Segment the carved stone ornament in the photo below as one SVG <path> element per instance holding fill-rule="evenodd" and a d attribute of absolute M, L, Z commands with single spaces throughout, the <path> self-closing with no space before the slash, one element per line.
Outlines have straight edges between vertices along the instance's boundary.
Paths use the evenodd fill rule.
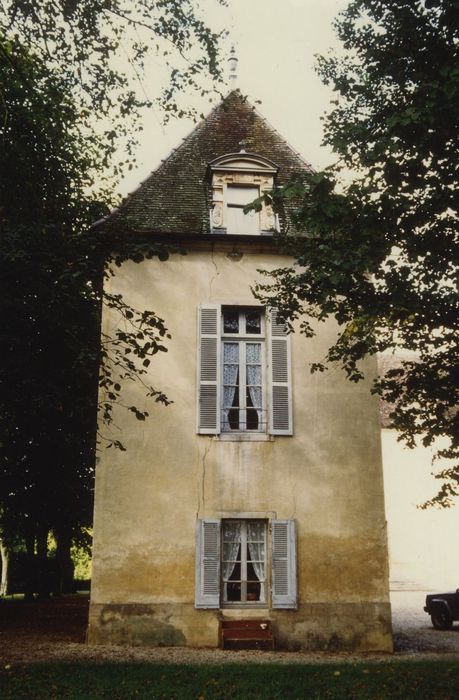
<path fill-rule="evenodd" d="M 219 228 L 223 227 L 223 207 L 222 202 L 215 202 L 212 213 L 212 222 L 214 227 Z"/>
<path fill-rule="evenodd" d="M 263 205 L 261 212 L 261 226 L 262 230 L 266 231 L 275 230 L 275 219 L 273 210 L 271 206 L 267 205 Z"/>

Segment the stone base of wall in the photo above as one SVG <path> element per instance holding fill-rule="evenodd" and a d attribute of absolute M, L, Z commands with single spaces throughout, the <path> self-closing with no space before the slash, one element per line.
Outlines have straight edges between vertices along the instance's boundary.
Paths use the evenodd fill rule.
<path fill-rule="evenodd" d="M 242 619 L 246 616 L 271 619 L 277 649 L 315 651 L 393 652 L 390 603 L 370 603 L 313 603 L 300 605 L 298 610 L 287 610 L 239 611 L 238 617 Z M 225 610 L 196 610 L 191 604 L 131 604 L 91 604 L 89 616 L 88 644 L 108 644 L 156 646 L 218 647 L 219 620 L 225 617 Z M 235 612 L 231 611 L 231 617 L 235 617 Z"/>

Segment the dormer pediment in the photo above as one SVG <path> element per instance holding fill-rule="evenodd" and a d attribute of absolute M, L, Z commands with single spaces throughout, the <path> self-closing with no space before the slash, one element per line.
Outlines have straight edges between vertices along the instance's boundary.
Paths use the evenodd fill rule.
<path fill-rule="evenodd" d="M 225 172 L 229 171 L 238 172 L 249 172 L 274 176 L 279 170 L 278 166 L 272 161 L 262 156 L 256 154 L 248 153 L 242 151 L 237 153 L 230 153 L 220 156 L 209 162 L 208 167 L 210 172 Z"/>

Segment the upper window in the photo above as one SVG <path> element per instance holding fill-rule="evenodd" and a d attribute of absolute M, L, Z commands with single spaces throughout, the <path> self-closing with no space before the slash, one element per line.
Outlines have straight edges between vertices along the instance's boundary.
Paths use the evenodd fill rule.
<path fill-rule="evenodd" d="M 260 309 L 247 309 L 223 307 L 222 314 L 222 400 L 221 427 L 222 431 L 266 431 L 266 416 L 264 383 L 265 369 L 264 312 Z"/>
<path fill-rule="evenodd" d="M 274 187 L 274 178 L 278 169 L 273 162 L 259 155 L 247 153 L 242 149 L 241 152 L 226 154 L 215 159 L 209 163 L 208 170 L 212 188 L 212 201 L 210 213 L 210 224 L 212 233 L 224 233 L 242 235 L 249 235 L 272 234 L 278 227 L 272 208 L 263 203 L 259 212 L 252 211 L 246 214 L 243 208 Z"/>
<path fill-rule="evenodd" d="M 199 334 L 198 343 L 198 393 L 197 432 L 203 434 L 223 435 L 226 439 L 255 439 L 263 439 L 260 435 L 292 435 L 292 405 L 290 339 L 285 324 L 279 321 L 275 310 L 266 310 L 260 307 L 229 306 L 214 304 L 200 306 L 198 321 Z"/>

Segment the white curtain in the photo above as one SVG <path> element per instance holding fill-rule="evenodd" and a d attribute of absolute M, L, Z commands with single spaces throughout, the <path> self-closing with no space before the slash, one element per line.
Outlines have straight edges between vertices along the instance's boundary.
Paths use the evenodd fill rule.
<path fill-rule="evenodd" d="M 238 522 L 228 522 L 224 524 L 223 533 L 223 562 L 222 566 L 223 570 L 224 592 L 224 600 L 228 601 L 227 590 L 227 583 L 235 568 L 237 556 L 241 540 L 241 524 Z"/>
<path fill-rule="evenodd" d="M 262 390 L 261 347 L 260 343 L 247 343 L 246 348 L 247 378 L 247 384 L 250 397 L 254 408 L 257 408 L 258 422 L 258 428 L 262 428 Z"/>
<path fill-rule="evenodd" d="M 252 565 L 257 577 L 260 582 L 260 602 L 265 602 L 266 598 L 265 581 L 265 552 L 264 529 L 264 523 L 260 522 L 250 522 L 249 520 L 247 530 L 249 551 Z"/>
<path fill-rule="evenodd" d="M 224 343 L 223 392 L 223 403 L 222 420 L 224 429 L 230 429 L 229 420 L 229 412 L 234 400 L 239 367 L 239 343 Z"/>

